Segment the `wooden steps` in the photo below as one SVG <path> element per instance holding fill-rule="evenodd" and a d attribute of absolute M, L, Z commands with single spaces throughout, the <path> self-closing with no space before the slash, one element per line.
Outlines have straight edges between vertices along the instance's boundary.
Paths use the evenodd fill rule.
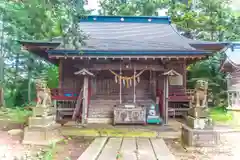
<path fill-rule="evenodd" d="M 115 160 L 118 154 L 119 153 L 122 160 L 171 160 L 175 160 L 174 156 L 168 148 L 163 139 L 154 138 L 150 139 L 146 138 L 109 138 L 109 139 L 100 137 L 102 138 L 96 138 L 92 143 L 78 159 L 79 160 Z"/>
<path fill-rule="evenodd" d="M 96 138 L 85 151 L 77 160 L 96 160 L 98 156 L 105 144 L 107 140 L 107 139 L 105 136 L 104 138 L 102 137 L 100 138 Z"/>
<path fill-rule="evenodd" d="M 97 98 L 93 99 L 90 102 L 88 113 L 88 117 L 91 118 L 112 118 L 113 116 L 113 107 L 118 104 L 119 104 L 119 100 L 117 99 L 102 99 Z M 137 101 L 136 102 L 143 106 L 150 107 L 151 104 L 155 102 L 154 101 L 147 97 L 146 97 L 142 99 L 137 99 Z M 133 101 L 128 99 L 129 103 Z"/>

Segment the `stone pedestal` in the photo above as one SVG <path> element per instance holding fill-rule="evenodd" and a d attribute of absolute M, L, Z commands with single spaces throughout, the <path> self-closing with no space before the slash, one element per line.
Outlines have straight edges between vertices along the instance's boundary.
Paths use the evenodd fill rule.
<path fill-rule="evenodd" d="M 54 116 L 55 111 L 54 107 L 49 107 L 39 106 L 41 107 L 37 107 L 33 108 L 33 116 L 29 118 L 29 126 L 24 129 L 23 145 L 24 144 L 43 145 L 49 145 L 56 142 L 60 141 L 63 137 L 60 134 L 59 129 L 60 125 L 55 122 L 55 114 Z"/>
<path fill-rule="evenodd" d="M 227 108 L 228 112 L 232 114 L 232 121 L 234 124 L 235 125 L 240 126 L 240 108 L 235 108 L 237 107 L 233 108 L 229 108 L 231 107 Z"/>
<path fill-rule="evenodd" d="M 208 117 L 208 109 L 205 107 L 193 107 L 188 110 L 188 115 L 196 118 L 203 118 Z"/>
<path fill-rule="evenodd" d="M 198 118 L 190 116 L 187 116 L 187 125 L 192 128 L 195 129 L 210 129 L 212 128 L 211 121 L 209 118 Z"/>
<path fill-rule="evenodd" d="M 182 141 L 184 146 L 186 146 L 191 147 L 189 146 L 198 147 L 205 147 L 217 145 L 219 141 L 219 134 L 215 131 L 213 130 L 213 126 L 212 121 L 208 116 L 208 109 L 205 107 L 199 107 L 191 106 L 193 107 L 189 109 L 188 114 L 186 120 L 186 124 L 183 124 L 182 127 Z"/>
<path fill-rule="evenodd" d="M 214 146 L 219 144 L 220 140 L 220 133 L 211 129 L 195 129 L 191 128 L 188 126 L 184 124 L 182 126 L 182 136 L 181 134 L 182 141 L 185 146 L 203 147 L 209 147 Z"/>

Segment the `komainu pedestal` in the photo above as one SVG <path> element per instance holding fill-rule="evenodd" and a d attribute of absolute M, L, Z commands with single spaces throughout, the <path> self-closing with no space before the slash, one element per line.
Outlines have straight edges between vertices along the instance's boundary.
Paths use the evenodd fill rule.
<path fill-rule="evenodd" d="M 207 94 L 208 84 L 207 82 L 202 80 L 198 80 L 196 85 L 194 94 L 192 98 L 192 103 L 191 107 L 188 111 L 188 114 L 186 120 L 186 124 L 182 124 L 182 139 L 183 145 L 188 146 L 200 147 L 213 146 L 218 144 L 219 142 L 219 134 L 218 132 L 214 130 L 212 121 L 209 117 L 207 103 Z"/>
<path fill-rule="evenodd" d="M 33 115 L 36 115 L 34 116 L 29 118 L 29 126 L 24 129 L 24 133 L 23 144 L 45 145 L 49 145 L 51 144 L 59 141 L 62 140 L 62 136 L 60 134 L 60 130 L 59 132 L 60 125 L 55 122 L 55 115 L 52 114 L 55 107 L 48 107 L 48 114 L 47 116 L 43 116 L 40 114 L 44 109 L 42 106 L 41 109 L 37 107 L 36 107 L 34 108 L 33 109 Z"/>
<path fill-rule="evenodd" d="M 213 129 L 194 129 L 185 124 L 183 124 L 182 127 L 182 142 L 185 146 L 204 147 L 209 147 L 214 146 L 219 144 L 220 138 L 220 133 L 216 131 Z"/>
<path fill-rule="evenodd" d="M 55 109 L 52 105 L 49 90 L 41 84 L 37 83 L 37 93 L 38 101 L 37 106 L 32 109 L 33 113 L 31 118 L 30 116 L 28 126 L 24 130 L 23 144 L 44 145 L 49 145 L 56 142 L 60 141 L 63 137 L 61 136 L 59 131 L 60 125 L 56 123 L 55 119 L 56 113 Z"/>

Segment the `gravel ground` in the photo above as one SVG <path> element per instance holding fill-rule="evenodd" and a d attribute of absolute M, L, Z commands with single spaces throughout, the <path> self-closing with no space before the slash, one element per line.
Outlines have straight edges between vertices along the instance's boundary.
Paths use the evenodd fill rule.
<path fill-rule="evenodd" d="M 177 160 L 239 160 L 240 158 L 240 133 L 225 133 L 221 135 L 221 142 L 219 146 L 213 147 L 204 147 L 192 149 L 190 150 L 184 149 L 181 145 L 180 139 L 176 139 L 172 140 L 169 139 L 165 140 L 169 148 L 175 156 Z"/>
<path fill-rule="evenodd" d="M 0 131 L 0 160 L 20 160 L 20 157 L 22 157 L 26 155 L 36 155 L 39 151 L 43 149 L 43 150 L 47 148 L 46 147 L 40 146 L 22 145 L 20 142 L 22 138 L 22 135 L 15 136 L 11 136 L 5 131 Z M 89 145 L 93 139 L 89 138 L 77 137 L 71 137 L 73 138 L 63 141 L 56 145 L 56 150 L 55 148 L 56 153 L 54 159 L 59 160 L 63 160 L 67 157 L 71 159 L 72 160 L 76 160 Z M 31 159 L 36 160 L 36 158 L 31 158 Z M 28 157 L 27 160 L 30 160 Z"/>

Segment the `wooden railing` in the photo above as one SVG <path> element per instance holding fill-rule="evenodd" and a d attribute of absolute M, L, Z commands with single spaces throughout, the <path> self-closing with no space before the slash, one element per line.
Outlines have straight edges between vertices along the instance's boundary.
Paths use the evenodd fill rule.
<path fill-rule="evenodd" d="M 59 100 L 77 100 L 79 94 L 79 90 L 77 93 L 76 88 L 75 89 L 71 88 L 54 88 L 52 89 L 51 90 L 52 99 Z"/>
<path fill-rule="evenodd" d="M 176 88 L 178 89 L 170 89 L 169 92 L 169 102 L 188 102 L 190 101 L 194 91 L 193 89 L 180 89 Z"/>

